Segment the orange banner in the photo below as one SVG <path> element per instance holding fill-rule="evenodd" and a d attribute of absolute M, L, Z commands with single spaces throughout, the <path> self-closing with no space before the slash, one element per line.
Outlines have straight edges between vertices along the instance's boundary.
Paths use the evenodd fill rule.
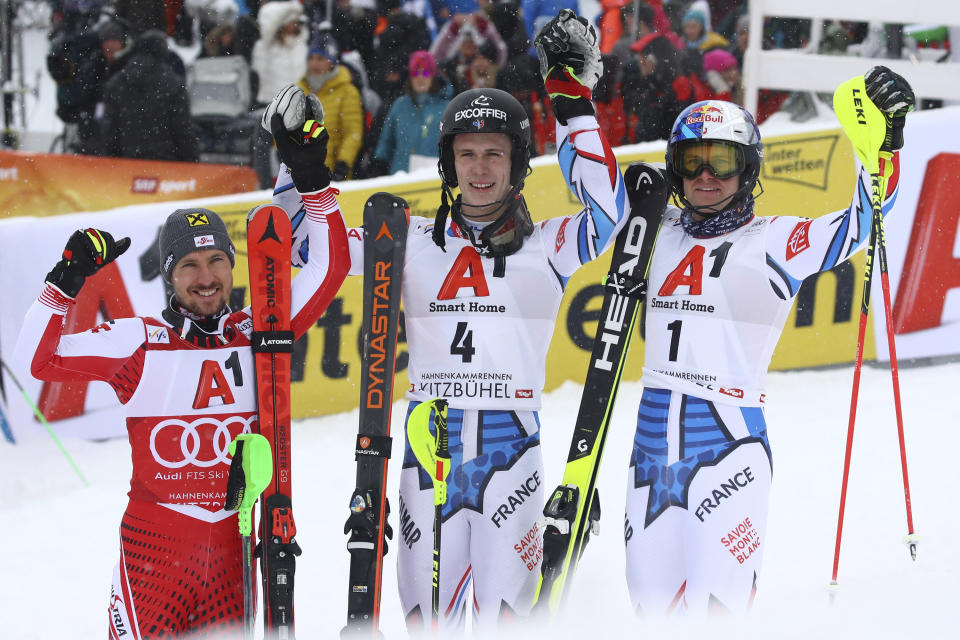
<path fill-rule="evenodd" d="M 23 215 L 41 216 L 84 211 L 95 211 L 150 202 L 182 200 L 252 191 L 259 188 L 255 172 L 247 167 L 207 164 L 137 160 L 89 156 L 11 152 L 0 152 L 0 217 Z"/>

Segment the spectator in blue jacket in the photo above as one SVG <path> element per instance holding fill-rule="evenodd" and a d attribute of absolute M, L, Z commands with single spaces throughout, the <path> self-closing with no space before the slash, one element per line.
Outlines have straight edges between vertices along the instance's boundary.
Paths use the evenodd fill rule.
<path fill-rule="evenodd" d="M 532 42 L 536 35 L 538 30 L 535 24 L 538 18 L 544 17 L 548 20 L 556 16 L 560 10 L 565 8 L 570 9 L 580 15 L 578 0 L 521 0 L 521 5 L 524 21 L 528 35 Z"/>
<path fill-rule="evenodd" d="M 425 166 L 433 159 L 438 159 L 439 127 L 440 119 L 453 94 L 451 84 L 437 73 L 437 65 L 434 56 L 427 51 L 420 50 L 411 54 L 409 61 L 409 78 L 406 82 L 405 93 L 391 105 L 374 154 L 376 160 L 389 163 L 389 172 L 408 171 L 419 167 L 411 166 L 411 156 L 415 156 L 413 164 L 421 163 Z"/>

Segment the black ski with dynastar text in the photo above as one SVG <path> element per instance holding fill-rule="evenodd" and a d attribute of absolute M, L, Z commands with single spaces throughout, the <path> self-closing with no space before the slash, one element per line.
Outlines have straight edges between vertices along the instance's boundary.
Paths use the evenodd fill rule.
<path fill-rule="evenodd" d="M 364 259 L 361 392 L 356 456 L 357 464 L 356 487 L 350 499 L 350 514 L 344 529 L 350 536 L 347 545 L 350 555 L 347 625 L 342 632 L 345 637 L 378 637 L 383 560 L 392 531 L 388 523 L 389 509 L 386 492 L 387 465 L 391 452 L 390 426 L 400 309 L 402 275 L 409 216 L 408 204 L 401 198 L 380 191 L 369 197 L 364 208 Z"/>
<path fill-rule="evenodd" d="M 561 485 L 553 493 L 544 509 L 545 523 L 541 575 L 536 594 L 535 608 L 556 614 L 593 527 L 599 523 L 600 509 L 596 486 L 600 462 L 630 342 L 646 292 L 646 275 L 669 192 L 665 179 L 660 170 L 644 163 L 633 163 L 623 174 L 632 210 L 611 251 L 611 266 L 605 282 L 603 302 L 580 405 Z"/>
<path fill-rule="evenodd" d="M 269 442 L 273 459 L 273 476 L 260 498 L 260 543 L 257 550 L 260 560 L 264 614 L 265 638 L 294 639 L 294 584 L 295 556 L 300 555 L 291 503 L 290 406 L 290 377 L 294 335 L 291 328 L 291 227 L 286 212 L 277 205 L 262 205 L 250 211 L 247 222 L 247 242 L 253 324 L 251 343 L 255 361 L 259 431 Z"/>

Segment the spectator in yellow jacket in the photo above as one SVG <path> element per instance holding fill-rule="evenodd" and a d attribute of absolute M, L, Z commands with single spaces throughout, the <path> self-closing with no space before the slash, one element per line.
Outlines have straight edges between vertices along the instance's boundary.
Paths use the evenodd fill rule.
<path fill-rule="evenodd" d="M 351 72 L 339 62 L 339 48 L 331 33 L 323 30 L 309 44 L 307 60 L 307 72 L 298 84 L 304 92 L 316 94 L 324 109 L 324 124 L 329 134 L 329 139 L 326 163 L 332 172 L 331 177 L 336 181 L 341 181 L 349 178 L 363 140 L 364 120 L 361 98 L 358 90 L 352 83 Z"/>

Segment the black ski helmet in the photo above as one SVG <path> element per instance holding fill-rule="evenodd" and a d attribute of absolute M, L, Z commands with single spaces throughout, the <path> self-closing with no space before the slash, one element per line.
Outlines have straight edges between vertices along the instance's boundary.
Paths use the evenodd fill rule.
<path fill-rule="evenodd" d="M 511 167 L 510 180 L 515 190 L 519 191 L 528 172 L 531 153 L 531 142 L 530 121 L 522 105 L 510 93 L 497 89 L 488 88 L 467 90 L 454 97 L 446 108 L 440 121 L 439 154 L 438 168 L 443 185 L 451 189 L 458 186 L 453 153 L 453 139 L 458 133 L 504 133 L 512 139 Z"/>
<path fill-rule="evenodd" d="M 446 108 L 440 122 L 439 155 L 438 167 L 442 184 L 442 199 L 437 214 L 432 235 L 435 243 L 441 248 L 445 247 L 445 232 L 447 216 L 451 214 L 453 220 L 468 236 L 472 244 L 484 253 L 500 259 L 522 248 L 524 238 L 533 232 L 534 226 L 520 192 L 530 168 L 531 144 L 530 121 L 522 105 L 509 93 L 496 89 L 472 89 L 455 96 Z M 453 141 L 456 135 L 466 133 L 503 133 L 511 139 L 510 191 L 502 201 L 505 205 L 502 214 L 493 222 L 485 226 L 477 239 L 462 215 L 460 196 L 453 200 L 452 189 L 458 186 L 453 149 Z M 453 202 L 452 207 L 448 203 L 448 195 Z"/>

